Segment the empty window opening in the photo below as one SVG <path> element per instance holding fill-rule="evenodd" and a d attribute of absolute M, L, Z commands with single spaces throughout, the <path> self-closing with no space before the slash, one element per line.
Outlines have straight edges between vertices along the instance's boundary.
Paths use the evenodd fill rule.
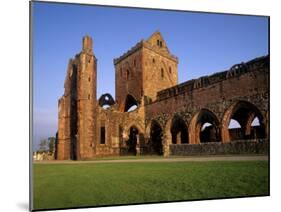
<path fill-rule="evenodd" d="M 90 76 L 88 79 L 89 83 L 91 80 Z"/>
<path fill-rule="evenodd" d="M 139 132 L 137 128 L 133 126 L 130 129 L 129 135 L 129 139 L 126 141 L 126 145 L 128 149 L 128 154 L 131 154 L 136 155 L 136 147 L 138 142 L 139 136 Z"/>
<path fill-rule="evenodd" d="M 157 41 L 157 45 L 159 46 L 160 45 L 160 41 L 158 39 Z"/>
<path fill-rule="evenodd" d="M 155 63 L 155 59 L 153 57 L 152 62 Z"/>
<path fill-rule="evenodd" d="M 252 127 L 259 126 L 260 126 L 260 123 L 258 117 L 255 117 L 251 124 Z"/>
<path fill-rule="evenodd" d="M 90 101 L 90 94 L 88 94 L 88 98 Z"/>
<path fill-rule="evenodd" d="M 158 122 L 153 120 L 151 124 L 151 129 L 150 136 L 149 145 L 151 149 L 151 153 L 161 155 L 163 154 L 163 149 L 162 140 L 163 134 L 162 129 L 159 123 Z"/>
<path fill-rule="evenodd" d="M 120 124 L 118 128 L 118 132 L 119 146 L 121 147 L 125 146 L 125 143 L 123 139 L 123 128 Z"/>
<path fill-rule="evenodd" d="M 111 107 L 111 106 L 115 104 L 115 102 L 112 96 L 108 93 L 104 94 L 99 98 L 99 106 L 103 108 L 103 109 L 107 109 Z"/>
<path fill-rule="evenodd" d="M 161 69 L 161 77 L 163 80 L 164 76 L 164 71 L 162 67 Z"/>
<path fill-rule="evenodd" d="M 252 139 L 263 138 L 265 137 L 265 133 L 264 129 L 260 123 L 260 121 L 258 117 L 255 117 L 251 124 L 250 134 L 250 138 Z"/>
<path fill-rule="evenodd" d="M 130 76 L 129 70 L 127 68 L 126 75 L 126 79 L 128 80 Z"/>
<path fill-rule="evenodd" d="M 234 129 L 241 128 L 241 126 L 238 121 L 234 120 L 235 119 L 231 119 L 229 125 L 228 129 L 229 128 L 230 129 Z"/>
<path fill-rule="evenodd" d="M 160 48 L 162 48 L 162 41 L 160 41 L 159 44 Z"/>
<path fill-rule="evenodd" d="M 243 139 L 245 136 L 243 131 L 244 131 L 241 126 L 241 125 L 237 120 L 233 119 L 231 119 L 228 127 L 229 131 L 229 133 L 231 140 L 236 140 Z"/>
<path fill-rule="evenodd" d="M 100 128 L 100 144 L 105 144 L 105 127 L 104 126 Z"/>
<path fill-rule="evenodd" d="M 136 110 L 138 108 L 138 104 L 136 100 L 133 96 L 129 95 L 128 94 L 126 100 L 125 104 L 125 108 L 124 112 L 130 112 Z"/>
<path fill-rule="evenodd" d="M 184 120 L 179 117 L 175 117 L 173 120 L 171 129 L 172 139 L 172 143 L 175 144 L 180 144 L 189 143 L 188 138 L 188 130 L 186 125 L 184 121 Z"/>
<path fill-rule="evenodd" d="M 200 132 L 200 142 L 202 143 L 211 142 L 215 142 L 219 141 L 218 139 L 217 132 L 215 126 L 211 123 L 207 122 L 203 124 Z"/>
<path fill-rule="evenodd" d="M 237 103 L 231 115 L 228 128 L 229 138 L 231 141 L 234 140 L 246 140 L 251 139 L 264 138 L 265 136 L 265 129 L 264 125 L 262 121 L 262 116 L 260 112 L 255 106 L 250 103 L 242 101 L 238 103 Z M 239 125 L 237 127 L 237 123 L 238 121 Z M 237 122 L 235 122 L 231 120 L 235 120 Z"/>
<path fill-rule="evenodd" d="M 172 71 L 171 67 L 169 67 L 169 68 L 169 72 L 171 75 Z"/>
<path fill-rule="evenodd" d="M 201 143 L 214 142 L 220 142 L 221 140 L 220 132 L 219 127 L 219 122 L 216 116 L 210 111 L 206 109 L 202 109 L 199 113 L 197 117 L 195 130 L 196 136 L 196 141 Z"/>

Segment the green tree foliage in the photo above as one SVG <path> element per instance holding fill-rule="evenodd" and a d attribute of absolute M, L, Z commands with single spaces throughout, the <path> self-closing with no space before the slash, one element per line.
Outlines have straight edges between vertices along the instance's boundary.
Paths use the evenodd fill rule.
<path fill-rule="evenodd" d="M 39 146 L 39 151 L 41 152 L 50 151 L 48 152 L 53 153 L 55 150 L 55 142 L 56 138 L 54 137 L 50 137 L 47 139 L 41 139 Z"/>
<path fill-rule="evenodd" d="M 52 154 L 54 152 L 55 148 L 55 142 L 56 138 L 54 137 L 49 137 L 48 140 L 48 144 L 49 150 Z"/>
<path fill-rule="evenodd" d="M 42 139 L 40 142 L 39 147 L 39 151 L 41 152 L 49 150 L 48 149 L 48 140 L 46 139 Z"/>

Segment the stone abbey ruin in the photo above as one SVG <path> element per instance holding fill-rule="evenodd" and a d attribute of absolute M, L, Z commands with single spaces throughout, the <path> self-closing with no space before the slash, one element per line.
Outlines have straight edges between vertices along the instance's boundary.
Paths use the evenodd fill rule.
<path fill-rule="evenodd" d="M 115 99 L 109 94 L 104 94 L 97 99 L 97 60 L 94 54 L 92 40 L 90 36 L 84 36 L 82 44 L 82 51 L 69 61 L 64 86 L 65 91 L 58 103 L 59 110 L 56 149 L 56 158 L 60 160 L 79 160 L 101 156 L 118 155 L 144 155 L 155 154 L 167 156 L 172 155 L 232 154 L 243 153 L 267 153 L 269 140 L 269 56 L 260 57 L 247 62 L 234 65 L 228 70 L 178 84 L 178 58 L 171 54 L 160 32 L 156 31 L 148 40 L 142 40 L 119 58 L 114 59 L 115 73 Z M 231 119 L 237 121 L 238 127 L 230 128 Z M 252 125 L 254 120 L 258 120 L 256 125 Z"/>

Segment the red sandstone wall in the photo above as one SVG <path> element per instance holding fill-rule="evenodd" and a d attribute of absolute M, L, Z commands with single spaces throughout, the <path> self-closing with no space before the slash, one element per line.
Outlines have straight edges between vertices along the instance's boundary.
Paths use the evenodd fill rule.
<path fill-rule="evenodd" d="M 200 82 L 200 80 L 196 80 L 190 91 L 187 91 L 179 95 L 172 94 L 171 97 L 158 101 L 148 105 L 145 107 L 147 119 L 151 119 L 160 115 L 163 113 L 172 116 L 177 111 L 183 110 L 183 108 L 189 108 L 189 111 L 198 110 L 201 108 L 209 108 L 215 113 L 223 113 L 226 108 L 225 102 L 239 100 L 246 100 L 252 103 L 265 113 L 268 111 L 268 98 L 267 98 L 269 90 L 268 79 L 268 66 L 263 68 L 258 68 L 252 67 L 252 70 L 247 73 L 230 77 L 228 79 L 206 86 L 199 86 L 196 88 L 196 81 Z"/>
<path fill-rule="evenodd" d="M 133 96 L 136 100 L 140 100 L 141 99 L 143 86 L 142 85 L 143 80 L 142 77 L 142 53 L 141 49 L 140 49 L 135 52 L 124 59 L 115 65 L 115 77 L 116 81 L 115 84 L 116 96 L 115 98 L 120 107 L 119 109 L 124 112 L 124 107 L 127 95 L 129 94 Z"/>
<path fill-rule="evenodd" d="M 178 73 L 177 66 L 177 62 L 176 62 L 167 56 L 164 56 L 154 51 L 144 47 L 143 52 L 143 64 L 144 62 L 143 71 L 143 83 L 144 95 L 147 96 L 153 100 L 155 100 L 158 91 L 174 86 L 177 84 Z"/>

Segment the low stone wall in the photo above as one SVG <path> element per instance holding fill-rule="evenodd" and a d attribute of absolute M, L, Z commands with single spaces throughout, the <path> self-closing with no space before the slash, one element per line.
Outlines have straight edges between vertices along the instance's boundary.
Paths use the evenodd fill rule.
<path fill-rule="evenodd" d="M 195 144 L 174 144 L 170 145 L 170 155 L 188 156 L 189 155 L 204 155 L 227 154 L 268 154 L 268 150 L 269 146 L 268 143 L 268 139 L 259 139 L 257 140 L 243 140 L 233 141 L 229 143 L 221 143 L 219 142 Z"/>

